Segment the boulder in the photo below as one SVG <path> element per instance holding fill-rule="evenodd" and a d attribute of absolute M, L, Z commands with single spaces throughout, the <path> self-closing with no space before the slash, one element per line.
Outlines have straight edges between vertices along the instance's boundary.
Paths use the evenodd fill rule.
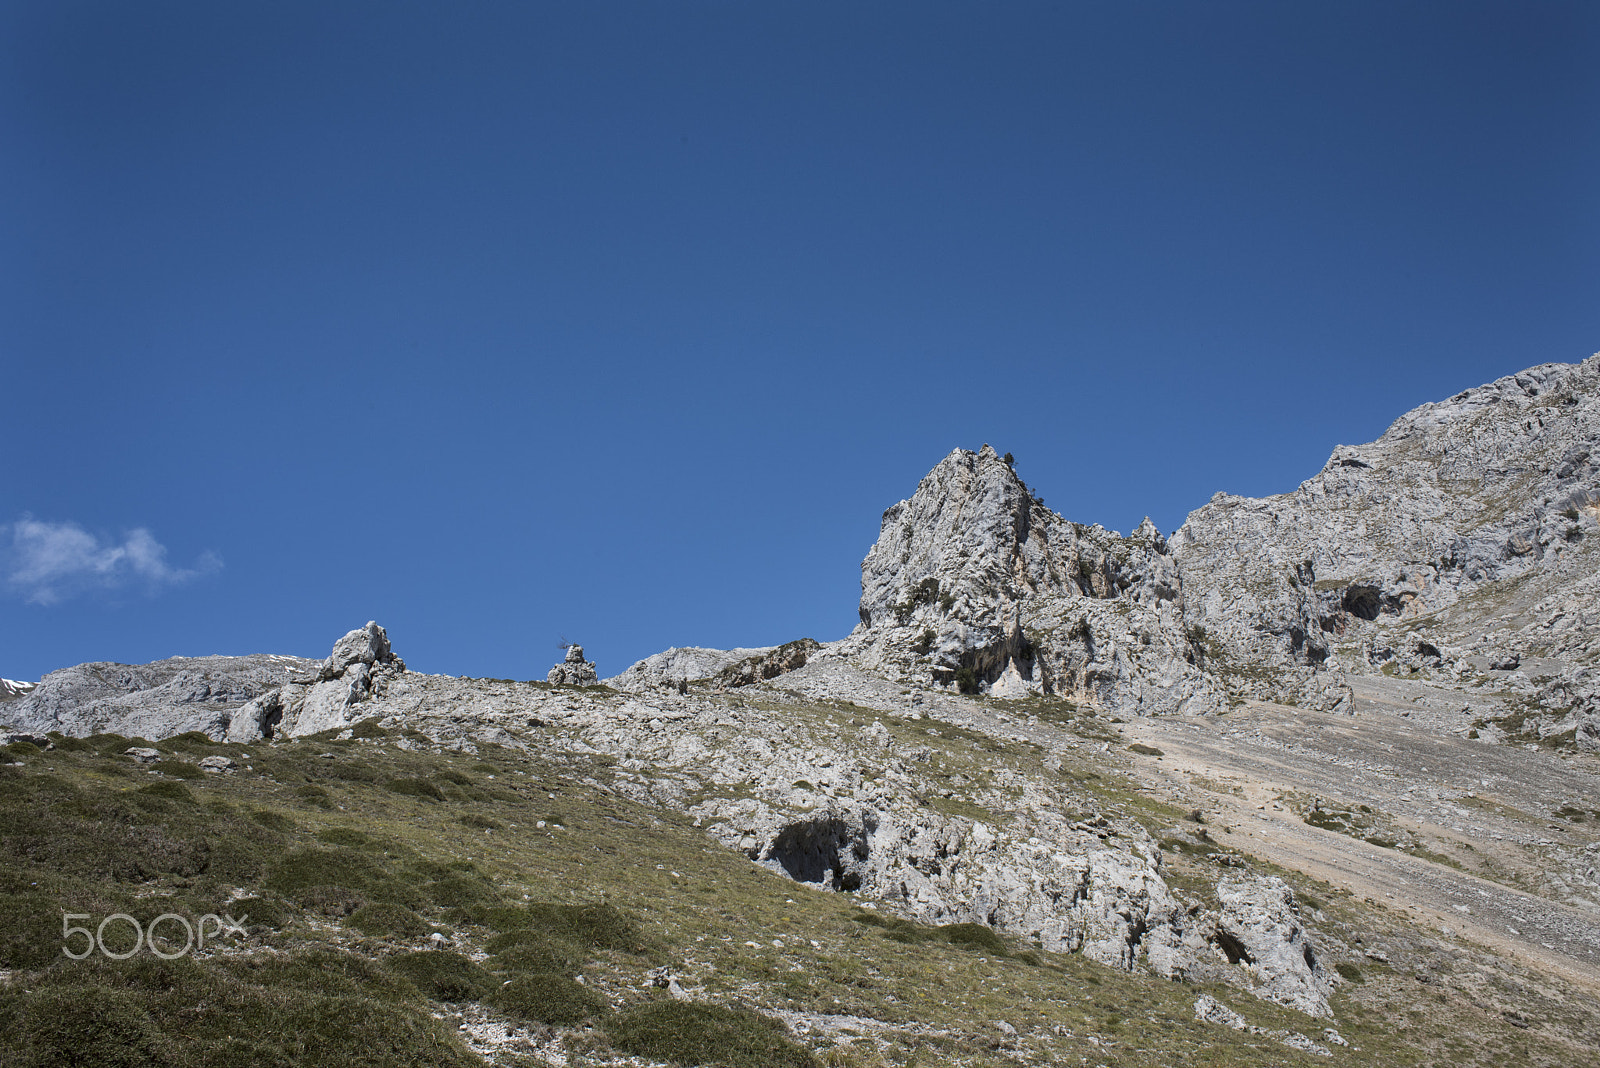
<path fill-rule="evenodd" d="M 1247 970 L 1257 995 L 1314 1016 L 1331 1016 L 1328 1000 L 1332 984 L 1318 960 L 1309 936 L 1299 918 L 1292 889 L 1278 877 L 1258 877 L 1224 880 L 1216 888 L 1220 907 L 1212 942 L 1232 963 Z"/>
<path fill-rule="evenodd" d="M 393 659 L 386 631 L 374 621 L 369 621 L 365 626 L 349 632 L 336 642 L 328 659 L 324 662 L 319 674 L 320 679 L 334 679 L 343 676 L 347 670 L 356 665 L 370 666 L 376 663 L 387 662 Z"/>

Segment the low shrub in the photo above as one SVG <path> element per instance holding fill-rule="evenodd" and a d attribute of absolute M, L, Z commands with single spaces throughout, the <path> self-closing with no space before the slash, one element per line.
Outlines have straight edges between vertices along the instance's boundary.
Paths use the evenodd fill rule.
<path fill-rule="evenodd" d="M 692 1002 L 658 1001 L 642 1004 L 619 1015 L 605 1029 L 612 1046 L 629 1053 L 682 1065 L 717 1065 L 726 1068 L 817 1068 L 818 1063 L 809 1051 L 795 1043 L 782 1023 L 752 1010 Z"/>
<path fill-rule="evenodd" d="M 413 911 L 400 905 L 385 903 L 378 903 L 363 906 L 350 913 L 348 923 L 364 933 L 373 937 L 390 936 L 413 938 L 428 934 L 432 929 L 430 924 Z"/>
<path fill-rule="evenodd" d="M 453 873 L 437 879 L 422 888 L 424 894 L 436 905 L 446 908 L 461 908 L 472 905 L 491 904 L 500 900 L 500 895 L 494 887 L 481 877 Z"/>
<path fill-rule="evenodd" d="M 138 789 L 138 793 L 191 804 L 195 803 L 196 799 L 188 788 L 181 783 L 169 781 L 158 781 L 144 786 Z"/>
<path fill-rule="evenodd" d="M 98 1068 L 136 1068 L 172 1064 L 176 1051 L 138 999 L 121 991 L 101 986 L 53 988 L 37 992 L 23 1001 L 16 1034 L 23 1046 L 23 1063 L 40 1068 L 94 1065 Z"/>
<path fill-rule="evenodd" d="M 935 929 L 938 936 L 951 944 L 1003 956 L 1008 954 L 1009 948 L 1006 942 L 992 929 L 984 925 L 973 923 L 960 923 L 939 926 Z"/>
<path fill-rule="evenodd" d="M 254 822 L 273 831 L 285 834 L 292 833 L 298 828 L 294 820 L 284 814 L 269 810 L 256 810 L 251 812 L 249 818 Z"/>
<path fill-rule="evenodd" d="M 426 779 L 416 778 L 402 778 L 390 780 L 384 788 L 394 793 L 422 798 L 430 800 L 441 801 L 445 799 L 445 794 L 438 785 Z"/>
<path fill-rule="evenodd" d="M 253 896 L 234 900 L 222 910 L 248 928 L 260 928 L 279 929 L 289 922 L 293 914 L 290 908 L 281 902 L 268 898 Z"/>
<path fill-rule="evenodd" d="M 409 980 L 425 995 L 438 1001 L 461 1001 L 474 1000 L 495 989 L 499 984 L 489 973 L 458 952 L 440 950 L 426 950 L 399 954 L 388 959 L 389 969 Z"/>
<path fill-rule="evenodd" d="M 647 945 L 636 924 L 630 916 L 610 904 L 603 903 L 580 905 L 552 903 L 531 903 L 523 908 L 529 920 L 525 927 L 540 930 L 553 937 L 599 949 L 609 949 L 632 953 L 644 952 Z"/>
<path fill-rule="evenodd" d="M 158 761 L 151 765 L 152 770 L 179 778 L 194 780 L 205 778 L 205 773 L 198 765 L 175 759 L 165 759 Z"/>
<path fill-rule="evenodd" d="M 297 788 L 293 793 L 296 798 L 325 809 L 332 809 L 332 804 L 331 798 L 327 790 L 322 787 L 308 784 Z"/>
<path fill-rule="evenodd" d="M 602 1017 L 610 1011 L 604 998 L 564 975 L 544 973 L 520 976 L 492 993 L 485 1000 L 503 1011 L 526 1020 L 555 1025 L 572 1025 L 584 1020 Z"/>
<path fill-rule="evenodd" d="M 587 957 L 583 947 L 566 940 L 552 937 L 543 931 L 524 929 L 498 935 L 490 939 L 486 947 L 494 956 L 489 966 L 496 972 L 522 971 L 574 975 L 581 968 Z"/>

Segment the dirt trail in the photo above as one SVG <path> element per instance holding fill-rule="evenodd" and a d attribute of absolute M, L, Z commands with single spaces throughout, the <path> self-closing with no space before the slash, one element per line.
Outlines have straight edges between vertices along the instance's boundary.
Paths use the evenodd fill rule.
<path fill-rule="evenodd" d="M 1151 785 L 1163 785 L 1206 813 L 1218 842 L 1295 870 L 1526 961 L 1600 989 L 1600 909 L 1592 877 L 1598 824 L 1554 822 L 1548 814 L 1566 798 L 1600 798 L 1600 762 L 1467 740 L 1414 725 L 1380 702 L 1366 701 L 1353 716 L 1318 714 L 1279 705 L 1254 705 L 1217 721 L 1176 718 L 1132 721 L 1123 728 L 1123 738 L 1163 751 L 1162 758 L 1134 755 L 1135 771 Z M 1312 797 L 1328 809 L 1360 812 L 1363 805 L 1387 833 L 1403 832 L 1434 860 L 1303 822 Z M 1550 880 L 1552 866 L 1583 867 L 1587 870 Z M 1442 857 L 1478 871 L 1461 870 Z"/>
<path fill-rule="evenodd" d="M 1203 813 L 1218 843 L 1310 877 L 1600 992 L 1600 759 L 1468 739 L 1472 708 L 1449 691 L 1419 693 L 1415 684 L 1390 688 L 1381 684 L 1359 687 L 1355 714 L 1326 714 L 1261 702 L 1220 717 L 1163 717 L 1131 720 L 1117 728 L 1119 741 L 1105 746 L 1107 757 L 1129 770 L 1146 794 Z M 1101 744 L 1040 721 L 969 706 L 935 710 L 943 718 L 1054 750 L 1101 748 Z M 1304 822 L 1313 800 L 1328 810 L 1356 813 L 1373 825 L 1356 836 Z M 1555 812 L 1571 802 L 1587 807 L 1580 823 L 1558 817 Z M 1161 757 L 1128 750 L 1133 743 L 1160 750 Z"/>

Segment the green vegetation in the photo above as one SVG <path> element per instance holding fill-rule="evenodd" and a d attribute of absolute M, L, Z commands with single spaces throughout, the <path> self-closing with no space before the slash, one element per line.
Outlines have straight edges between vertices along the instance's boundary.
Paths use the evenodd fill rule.
<path fill-rule="evenodd" d="M 670 1001 L 643 1004 L 623 1014 L 607 1030 L 613 1045 L 624 1051 L 681 1065 L 716 1065 L 728 1068 L 816 1068 L 817 1062 L 809 1052 L 792 1041 L 781 1023 L 750 1009 Z"/>
<path fill-rule="evenodd" d="M 409 980 L 427 996 L 442 1001 L 459 1001 L 474 1000 L 495 989 L 495 980 L 489 973 L 459 953 L 440 949 L 396 954 L 388 959 L 388 964 L 393 971 Z"/>
<path fill-rule="evenodd" d="M 517 977 L 495 991 L 486 999 L 489 1003 L 515 1017 L 540 1023 L 559 1025 L 573 1025 L 589 1019 L 603 1018 L 610 1010 L 606 1000 L 568 977 L 558 974 L 534 973 Z"/>

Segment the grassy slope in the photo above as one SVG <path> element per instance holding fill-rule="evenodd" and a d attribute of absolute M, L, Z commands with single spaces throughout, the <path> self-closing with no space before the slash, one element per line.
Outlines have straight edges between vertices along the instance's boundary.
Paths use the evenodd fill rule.
<path fill-rule="evenodd" d="M 48 754 L 13 750 L 23 766 L 0 770 L 0 967 L 10 969 L 0 993 L 0 1064 L 370 1065 L 543 1064 L 534 1054 L 559 1047 L 576 1064 L 622 1062 L 629 1048 L 690 1063 L 806 1064 L 890 1064 L 1296 1065 L 1330 1063 L 1268 1037 L 1194 1021 L 1196 987 L 1117 972 L 1081 959 L 878 919 L 847 896 L 806 890 L 712 843 L 681 814 L 628 801 L 610 789 L 609 763 L 485 746 L 474 756 L 366 728 L 366 738 L 222 747 L 192 736 L 160 744 L 171 759 L 148 769 L 120 756 L 130 739 L 64 740 Z M 1554 1018 L 1569 1001 L 1427 940 L 1284 872 L 1311 895 L 1337 929 L 1386 940 L 1392 965 L 1369 964 L 1335 996 L 1336 1026 L 1352 1047 L 1335 1049 L 1334 1064 L 1575 1064 L 1567 1035 L 1594 1028 L 1593 1015 Z M 249 942 L 184 960 L 70 961 L 61 956 L 61 912 L 107 914 L 250 912 Z M 1210 991 L 1260 1027 L 1322 1038 L 1320 1022 L 1217 986 Z M 791 1024 L 798 1047 L 751 1014 L 688 1015 L 651 981 L 663 966 L 699 1001 L 764 1012 Z M 1158 830 L 1173 814 L 1109 782 L 1084 781 Z M 1172 853 L 1173 883 L 1203 891 L 1221 872 L 1202 856 Z M 476 963 L 406 955 L 428 948 L 432 930 Z M 193 763 L 208 754 L 231 755 L 238 772 L 203 775 Z"/>

